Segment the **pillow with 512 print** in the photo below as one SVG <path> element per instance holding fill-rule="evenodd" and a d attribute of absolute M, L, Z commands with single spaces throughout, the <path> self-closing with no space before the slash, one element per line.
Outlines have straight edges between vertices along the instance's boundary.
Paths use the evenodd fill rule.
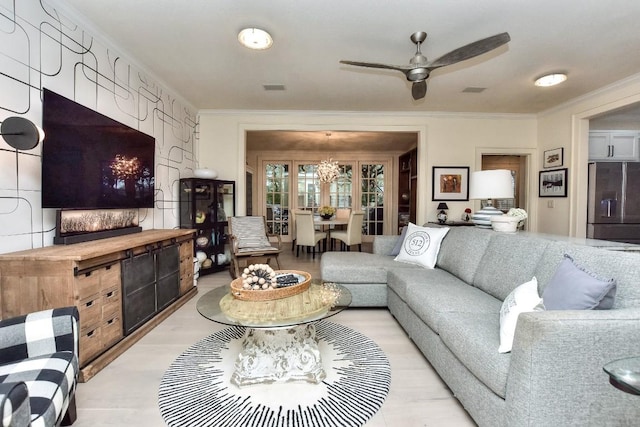
<path fill-rule="evenodd" d="M 399 253 L 394 260 L 401 262 L 419 265 L 432 270 L 435 266 L 441 243 L 450 229 L 446 227 L 438 228 L 424 227 L 418 226 L 410 222 L 407 228 L 406 235 Z"/>

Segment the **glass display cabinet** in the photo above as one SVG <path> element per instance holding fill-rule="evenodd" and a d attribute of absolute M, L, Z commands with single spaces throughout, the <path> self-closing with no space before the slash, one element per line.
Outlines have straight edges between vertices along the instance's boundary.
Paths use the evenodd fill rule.
<path fill-rule="evenodd" d="M 230 253 L 228 233 L 228 217 L 235 216 L 235 182 L 231 181 L 195 178 L 180 179 L 179 203 L 180 207 L 180 228 L 197 229 L 194 244 L 194 256 L 198 260 L 201 275 L 219 271 L 230 267 Z"/>

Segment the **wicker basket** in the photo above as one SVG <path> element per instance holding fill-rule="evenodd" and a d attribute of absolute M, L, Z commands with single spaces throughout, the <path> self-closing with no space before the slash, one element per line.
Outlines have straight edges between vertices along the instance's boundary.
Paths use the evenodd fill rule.
<path fill-rule="evenodd" d="M 311 281 L 311 276 L 308 272 L 293 270 L 277 270 L 275 274 L 296 274 L 304 277 L 304 280 L 300 283 L 290 286 L 281 288 L 265 290 L 248 290 L 243 288 L 242 283 L 242 278 L 236 278 L 231 283 L 231 294 L 237 299 L 248 301 L 267 301 L 285 298 L 304 292 L 309 288 Z"/>

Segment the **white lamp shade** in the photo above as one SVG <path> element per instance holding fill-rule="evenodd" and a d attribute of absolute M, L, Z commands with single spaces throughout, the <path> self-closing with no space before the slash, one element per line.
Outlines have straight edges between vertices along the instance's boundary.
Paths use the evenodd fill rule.
<path fill-rule="evenodd" d="M 514 197 L 513 179 L 510 170 L 498 169 L 500 170 L 488 170 L 472 172 L 469 183 L 470 187 L 470 199 L 505 199 Z"/>
<path fill-rule="evenodd" d="M 510 198 L 514 198 L 513 179 L 510 170 L 493 170 L 477 171 L 472 173 L 470 179 L 470 198 L 485 200 Z M 476 226 L 487 228 L 491 228 L 491 217 L 502 215 L 501 211 L 493 207 L 489 201 L 488 205 L 473 214 L 472 219 Z"/>

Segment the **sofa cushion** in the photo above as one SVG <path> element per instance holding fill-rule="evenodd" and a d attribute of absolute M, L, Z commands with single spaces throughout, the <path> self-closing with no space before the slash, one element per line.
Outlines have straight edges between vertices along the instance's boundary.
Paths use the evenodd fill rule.
<path fill-rule="evenodd" d="M 598 276 L 604 278 L 611 277 L 616 279 L 616 293 L 613 309 L 621 308 L 640 307 L 640 289 L 637 272 L 639 256 L 638 252 L 629 252 L 609 250 L 562 242 L 555 242 L 548 247 L 536 268 L 535 274 L 539 282 L 539 291 L 542 296 L 545 289 L 563 258 L 563 254 L 567 254 L 581 266 Z"/>
<path fill-rule="evenodd" d="M 490 230 L 480 229 L 478 227 L 464 226 L 452 227 L 442 242 L 436 265 L 453 274 L 468 283 L 473 283 L 473 279 L 485 251 L 494 232 Z"/>
<path fill-rule="evenodd" d="M 400 252 L 407 232 L 408 226 L 403 226 L 400 234 L 393 248 L 389 254 L 391 256 L 395 256 L 399 255 Z"/>
<path fill-rule="evenodd" d="M 511 352 L 516 326 L 520 313 L 533 311 L 539 306 L 542 301 L 538 293 L 538 284 L 536 278 L 534 277 L 529 281 L 515 288 L 507 297 L 503 302 L 500 313 L 500 344 L 498 350 L 499 353 Z"/>
<path fill-rule="evenodd" d="M 493 313 L 466 313 L 454 312 L 441 314 L 443 318 L 440 329 L 440 336 L 442 340 L 449 349 L 471 373 L 496 394 L 504 399 L 506 395 L 506 384 L 511 358 L 510 353 L 499 354 L 496 350 L 499 344 L 499 315 L 497 311 Z"/>
<path fill-rule="evenodd" d="M 0 383 L 24 381 L 27 385 L 31 409 L 33 426 L 49 426 L 54 425 L 68 405 L 67 398 L 75 387 L 78 368 L 78 361 L 73 352 L 62 351 L 51 354 L 21 360 L 17 362 L 0 365 Z"/>
<path fill-rule="evenodd" d="M 361 252 L 327 252 L 322 254 L 320 270 L 322 280 L 339 283 L 367 283 L 371 284 L 380 283 L 387 283 L 387 269 L 391 267 L 396 268 L 405 268 L 416 267 L 409 264 L 398 263 L 394 261 L 393 257 L 385 255 L 378 255 Z"/>
<path fill-rule="evenodd" d="M 493 313 L 498 323 L 501 301 L 474 287 L 469 285 L 452 275 L 442 272 L 437 281 L 432 280 L 427 283 L 406 287 L 406 303 L 434 332 L 439 333 L 441 327 L 446 318 L 443 314 L 452 313 Z M 500 324 L 496 323 L 496 335 Z M 497 349 L 497 343 L 493 350 Z"/>
<path fill-rule="evenodd" d="M 611 309 L 613 305 L 616 291 L 616 283 L 613 278 L 603 279 L 599 278 L 594 274 L 580 266 L 569 256 L 565 255 L 564 259 L 560 264 L 544 291 L 543 296 L 545 307 L 549 310 Z"/>
<path fill-rule="evenodd" d="M 417 286 L 428 287 L 435 283 L 446 283 L 452 280 L 459 281 L 454 276 L 441 269 L 427 269 L 412 265 L 406 265 L 411 268 L 393 268 L 389 269 L 387 277 L 387 286 L 395 292 L 403 301 L 407 301 L 407 289 L 413 286 Z"/>
<path fill-rule="evenodd" d="M 408 226 L 407 232 L 399 253 L 394 260 L 398 261 L 418 265 L 431 269 L 435 266 L 442 241 L 448 232 L 450 228 L 441 228 L 423 227 L 410 223 Z"/>
<path fill-rule="evenodd" d="M 550 241 L 521 234 L 494 233 L 482 258 L 474 279 L 474 285 L 502 301 L 517 286 L 530 280 L 534 273 L 538 261 L 548 245 Z"/>

